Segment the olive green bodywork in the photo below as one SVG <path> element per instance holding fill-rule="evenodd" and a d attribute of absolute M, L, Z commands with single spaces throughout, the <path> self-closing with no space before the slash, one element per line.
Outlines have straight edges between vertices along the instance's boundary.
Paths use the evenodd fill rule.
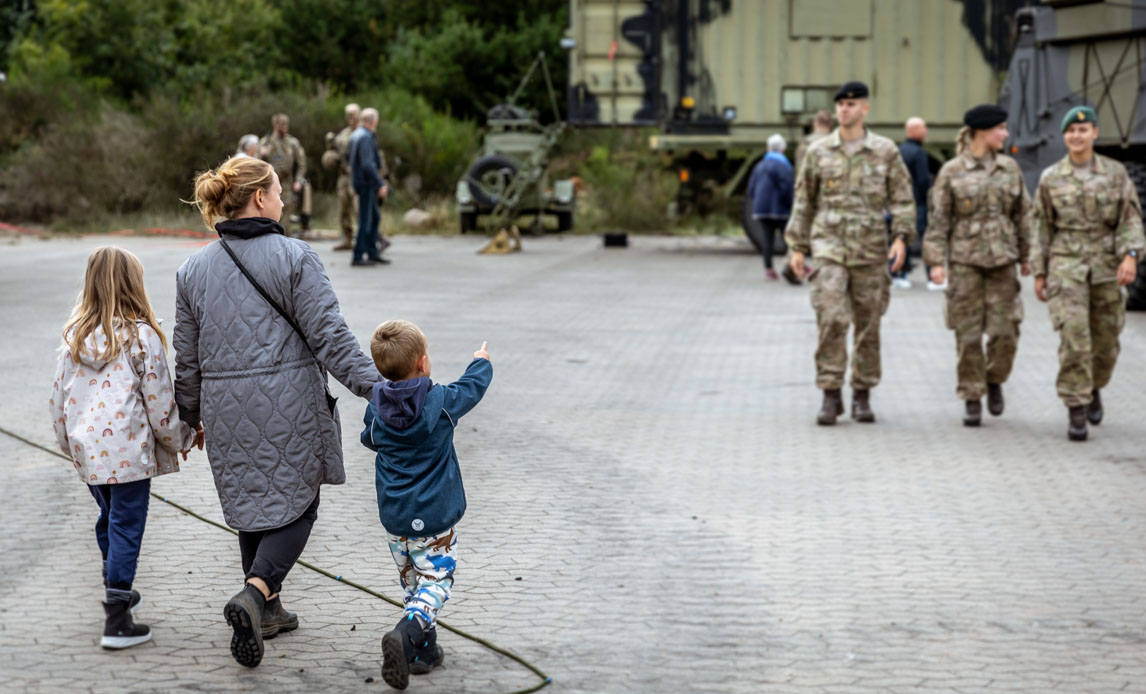
<path fill-rule="evenodd" d="M 687 171 L 688 180 L 682 187 L 681 204 L 717 208 L 744 184 L 749 168 L 764 153 L 766 138 L 773 133 L 785 135 L 792 153 L 817 110 L 832 109 L 835 90 L 847 80 L 862 80 L 871 87 L 870 129 L 899 141 L 906 118 L 917 115 L 927 120 L 936 150 L 951 148 L 965 109 L 974 104 L 996 101 L 1000 84 L 1000 45 L 1010 33 L 1007 23 L 1021 0 L 994 3 L 950 0 L 570 0 L 568 111 L 572 125 L 658 125 L 661 132 L 650 140 L 652 148 L 672 154 L 676 168 Z"/>

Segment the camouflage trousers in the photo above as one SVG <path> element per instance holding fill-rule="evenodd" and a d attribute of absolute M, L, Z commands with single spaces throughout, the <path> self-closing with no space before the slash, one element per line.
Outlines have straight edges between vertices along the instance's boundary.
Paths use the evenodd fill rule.
<path fill-rule="evenodd" d="M 456 527 L 438 534 L 424 537 L 403 537 L 388 535 L 388 544 L 393 558 L 399 569 L 400 583 L 404 593 L 405 613 L 414 613 L 429 627 L 434 625 L 440 611 L 451 595 L 457 561 L 457 538 Z"/>
<path fill-rule="evenodd" d="M 300 195 L 294 192 L 293 187 L 294 181 L 292 177 L 284 178 L 280 176 L 280 183 L 282 187 L 281 199 L 283 203 L 283 207 L 282 216 L 280 222 L 288 236 L 294 236 L 296 231 L 291 220 L 292 215 L 299 215 L 298 207 Z"/>
<path fill-rule="evenodd" d="M 847 359 L 847 339 L 849 326 L 855 324 L 851 367 L 851 386 L 856 389 L 869 389 L 878 385 L 881 377 L 879 322 L 887 309 L 890 297 L 890 280 L 886 264 L 878 264 L 850 267 L 820 259 L 811 277 L 811 303 L 816 313 L 818 332 L 818 344 L 815 356 L 817 387 L 821 389 L 840 389 L 843 384 Z"/>
<path fill-rule="evenodd" d="M 1125 323 L 1125 295 L 1116 282 L 1091 285 L 1088 268 L 1073 258 L 1052 257 L 1049 265 L 1046 290 L 1052 324 L 1060 334 L 1059 359 L 1060 367 L 1057 379 L 1057 393 L 1068 407 L 1087 405 L 1092 401 L 1092 390 L 1102 390 L 1110 381 L 1120 350 L 1119 335 Z"/>
<path fill-rule="evenodd" d="M 358 209 L 357 197 L 348 176 L 339 175 L 336 187 L 339 206 L 339 217 L 340 227 L 344 240 L 349 243 L 353 244 L 355 240 Z"/>
<path fill-rule="evenodd" d="M 987 384 L 1003 384 L 1010 375 L 1017 349 L 1020 323 L 1023 317 L 1019 283 L 1014 263 L 992 269 L 952 263 L 949 272 L 947 298 L 944 310 L 947 327 L 955 332 L 957 349 L 957 396 L 963 400 L 980 400 L 986 393 Z M 984 359 L 983 339 L 985 333 L 987 337 L 986 354 Z"/>

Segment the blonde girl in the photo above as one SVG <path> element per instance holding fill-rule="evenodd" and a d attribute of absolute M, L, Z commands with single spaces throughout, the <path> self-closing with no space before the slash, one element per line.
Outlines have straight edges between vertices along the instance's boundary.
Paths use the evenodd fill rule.
<path fill-rule="evenodd" d="M 147 514 L 151 478 L 179 470 L 176 453 L 188 451 L 194 444 L 202 448 L 202 434 L 180 421 L 166 359 L 167 341 L 157 322 L 144 287 L 142 265 L 136 256 L 120 248 L 99 248 L 89 257 L 83 288 L 63 332 L 60 354 L 49 403 L 52 423 L 60 448 L 72 459 L 75 469 L 100 507 L 94 532 L 103 558 L 106 622 L 100 645 L 108 649 L 123 649 L 151 639 L 149 627 L 133 622 L 132 612 L 142 599 L 132 588 Z"/>

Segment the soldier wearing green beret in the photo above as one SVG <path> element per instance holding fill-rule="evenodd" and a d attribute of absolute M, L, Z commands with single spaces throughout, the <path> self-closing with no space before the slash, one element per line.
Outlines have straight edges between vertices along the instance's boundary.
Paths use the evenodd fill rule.
<path fill-rule="evenodd" d="M 1120 350 L 1119 335 L 1125 322 L 1125 287 L 1135 280 L 1138 262 L 1146 248 L 1139 199 L 1123 164 L 1093 152 L 1099 129 L 1094 109 L 1081 105 L 1068 111 L 1061 124 L 1068 155 L 1042 172 L 1035 197 L 1035 233 L 1032 256 L 1036 296 L 1048 304 L 1053 327 L 1060 333 L 1058 394 L 1069 409 L 1068 437 L 1076 442 L 1088 439 L 1087 423 L 1100 424 L 1104 413 L 1100 391 L 1109 382 Z"/>
<path fill-rule="evenodd" d="M 1021 265 L 1022 275 L 1030 275 L 1030 199 L 1023 182 L 1022 171 L 1015 160 L 1000 153 L 1007 139 L 1006 110 L 988 103 L 966 111 L 957 142 L 957 157 L 946 163 L 940 171 L 931 193 L 929 223 L 923 247 L 924 260 L 931 268 L 931 282 L 942 285 L 949 277 L 944 315 L 948 328 L 955 331 L 957 347 L 957 396 L 965 402 L 964 425 L 979 426 L 982 413 L 981 399 L 986 394 L 991 415 L 1002 415 L 1004 408 L 1002 385 L 1010 374 L 1016 352 L 1022 314 L 1016 265 Z M 984 359 L 983 336 L 988 336 Z"/>
<path fill-rule="evenodd" d="M 810 252 L 816 257 L 816 268 L 811 274 L 811 301 L 817 317 L 816 385 L 824 392 L 823 404 L 816 421 L 821 425 L 832 425 L 843 412 L 841 392 L 847 365 L 847 338 L 850 326 L 855 325 L 851 367 L 852 418 L 860 422 L 875 422 L 868 397 L 881 378 L 879 327 L 889 299 L 888 260 L 893 272 L 900 270 L 906 258 L 906 248 L 915 235 L 915 207 L 910 176 L 893 140 L 868 131 L 863 121 L 870 108 L 867 85 L 850 81 L 837 91 L 835 108 L 839 127 L 831 134 L 810 145 L 796 179 L 793 209 L 784 235 L 791 251 L 788 264 L 799 278 L 806 274 L 804 256 Z M 890 216 L 893 241 L 889 252 L 886 213 Z"/>

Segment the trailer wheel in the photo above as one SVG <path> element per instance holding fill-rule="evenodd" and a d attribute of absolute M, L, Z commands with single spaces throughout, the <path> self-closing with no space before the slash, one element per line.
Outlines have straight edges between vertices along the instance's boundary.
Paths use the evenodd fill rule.
<path fill-rule="evenodd" d="M 497 205 L 507 188 L 518 172 L 516 163 L 509 158 L 501 155 L 488 155 L 480 158 L 472 165 L 467 174 L 468 178 L 475 182 L 470 184 L 470 191 L 476 201 L 483 207 L 491 208 Z"/>

